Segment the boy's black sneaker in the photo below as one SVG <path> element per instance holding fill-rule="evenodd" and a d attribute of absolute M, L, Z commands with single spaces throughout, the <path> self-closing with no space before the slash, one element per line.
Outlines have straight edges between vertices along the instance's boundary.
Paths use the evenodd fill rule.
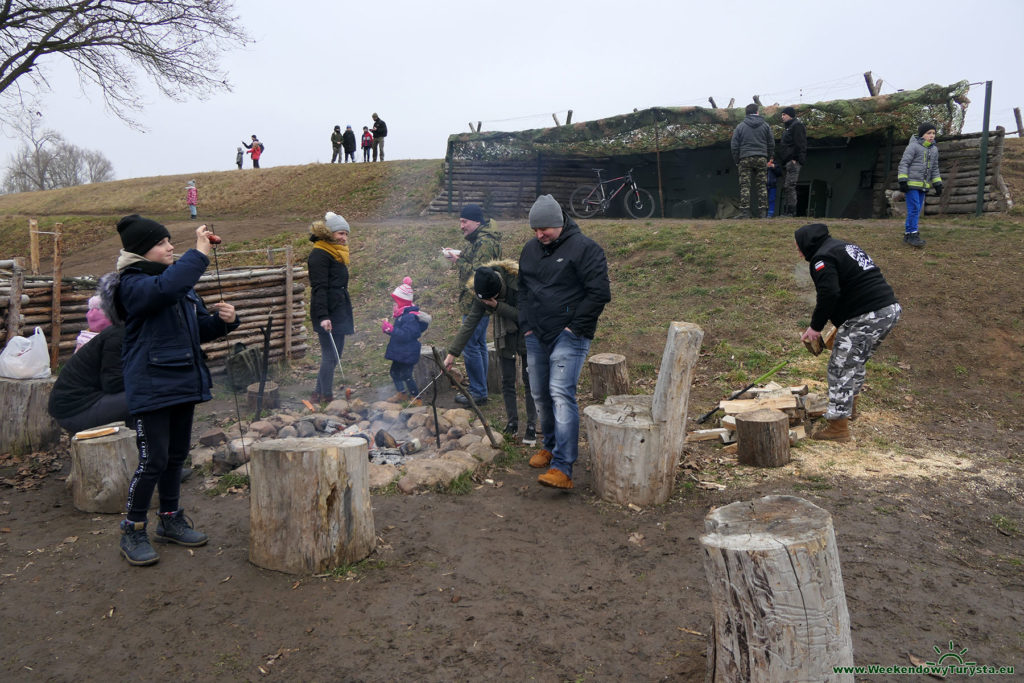
<path fill-rule="evenodd" d="M 925 246 L 926 242 L 922 239 L 920 237 L 918 232 L 914 232 L 910 233 L 906 233 L 904 237 L 904 242 L 909 245 L 916 248 L 920 248 Z"/>
<path fill-rule="evenodd" d="M 129 564 L 136 566 L 147 566 L 158 562 L 159 557 L 150 543 L 146 530 L 147 522 L 132 522 L 128 520 L 121 520 L 120 527 L 122 534 L 120 541 L 120 552 Z"/>
<path fill-rule="evenodd" d="M 507 437 L 513 439 L 517 436 L 518 432 L 518 422 L 515 420 L 509 420 L 505 426 L 503 430 L 503 434 Z"/>
<path fill-rule="evenodd" d="M 470 402 L 466 395 L 458 393 L 453 400 L 460 405 L 469 406 Z M 482 397 L 473 397 L 474 403 L 478 406 L 487 404 L 488 399 L 486 395 Z"/>
<path fill-rule="evenodd" d="M 208 536 L 204 533 L 195 530 L 191 519 L 185 516 L 184 511 L 180 509 L 175 512 L 158 514 L 159 521 L 155 536 L 156 541 L 165 543 L 170 542 L 190 547 L 204 546 L 208 540 Z"/>
<path fill-rule="evenodd" d="M 523 445 L 529 445 L 531 446 L 537 444 L 536 430 L 534 424 L 528 423 L 526 427 L 522 441 Z"/>

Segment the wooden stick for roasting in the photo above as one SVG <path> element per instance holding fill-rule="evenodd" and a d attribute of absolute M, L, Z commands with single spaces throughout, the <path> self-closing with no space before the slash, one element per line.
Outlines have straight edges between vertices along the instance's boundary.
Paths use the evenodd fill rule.
<path fill-rule="evenodd" d="M 481 421 L 492 447 L 499 448 L 500 446 L 493 434 L 484 416 L 473 399 L 471 394 L 466 386 L 449 371 L 445 366 L 436 347 L 431 346 L 432 356 L 439 369 L 448 378 L 452 385 L 460 388 L 468 400 L 471 407 Z"/>

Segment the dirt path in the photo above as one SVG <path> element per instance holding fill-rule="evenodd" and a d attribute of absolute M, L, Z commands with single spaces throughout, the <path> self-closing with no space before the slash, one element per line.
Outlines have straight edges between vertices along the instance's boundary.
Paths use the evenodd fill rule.
<path fill-rule="evenodd" d="M 158 547 L 162 561 L 150 568 L 130 568 L 117 554 L 117 517 L 75 512 L 59 478 L 50 475 L 36 491 L 1 490 L 0 501 L 0 677 L 9 680 L 125 680 L 141 673 L 157 680 L 581 680 L 703 680 L 710 613 L 698 537 L 710 507 L 772 493 L 802 495 L 833 513 L 850 611 L 856 662 L 909 665 L 908 653 L 925 660 L 953 640 L 978 663 L 1024 665 L 1024 603 L 1019 530 L 1001 529 L 999 520 L 1024 519 L 1023 479 L 1004 462 L 927 450 L 884 452 L 862 447 L 813 444 L 796 449 L 794 463 L 769 473 L 716 462 L 720 452 L 710 447 L 692 453 L 707 471 L 728 482 L 726 491 L 708 492 L 693 486 L 684 470 L 678 494 L 667 505 L 637 513 L 603 503 L 593 496 L 589 472 L 578 470 L 576 492 L 565 494 L 536 486 L 534 472 L 523 462 L 489 475 L 498 486 L 479 484 L 469 495 L 373 496 L 378 549 L 367 562 L 343 576 L 295 577 L 260 569 L 248 563 L 248 497 L 244 492 L 209 498 L 200 477 L 185 484 L 184 504 L 213 540 L 204 548 Z"/>

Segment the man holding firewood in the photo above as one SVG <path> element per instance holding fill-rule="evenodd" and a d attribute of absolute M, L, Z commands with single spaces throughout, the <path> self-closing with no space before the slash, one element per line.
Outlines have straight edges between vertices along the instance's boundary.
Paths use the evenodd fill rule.
<path fill-rule="evenodd" d="M 807 224 L 795 231 L 795 240 L 801 255 L 810 263 L 810 274 L 816 289 L 816 303 L 810 324 L 800 337 L 803 342 L 814 342 L 819 339 L 825 323 L 830 319 L 837 329 L 827 370 L 829 401 L 825 417 L 829 426 L 811 435 L 814 440 L 850 441 L 849 420 L 856 418 L 857 397 L 864 383 L 866 363 L 899 320 L 901 309 L 892 289 L 873 260 L 859 246 L 831 237 L 825 224 Z"/>

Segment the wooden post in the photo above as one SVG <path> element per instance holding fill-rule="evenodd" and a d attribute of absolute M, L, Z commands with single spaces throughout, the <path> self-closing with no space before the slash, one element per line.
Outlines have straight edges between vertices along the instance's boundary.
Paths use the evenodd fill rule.
<path fill-rule="evenodd" d="M 367 442 L 362 439 L 348 437 L 271 440 L 254 444 L 251 453 L 249 558 L 252 563 L 263 568 L 295 574 L 320 573 L 365 559 L 375 548 L 375 532 L 369 491 Z"/>
<path fill-rule="evenodd" d="M 570 125 L 572 119 L 573 111 L 574 110 L 570 109 L 567 111 L 566 124 L 566 125 Z"/>
<path fill-rule="evenodd" d="M 630 385 L 626 358 L 623 354 L 609 353 L 599 353 L 587 360 L 591 375 L 591 385 L 592 395 L 595 400 L 603 401 L 607 396 L 629 394 Z"/>
<path fill-rule="evenodd" d="M 38 221 L 35 219 L 29 219 L 30 251 L 30 272 L 34 275 L 39 275 L 40 259 L 40 250 L 38 231 Z"/>
<path fill-rule="evenodd" d="M 1024 124 L 1022 121 L 1021 111 L 1019 107 L 1013 107 L 1014 114 L 1017 126 L 1017 132 L 1019 137 L 1024 137 Z"/>
<path fill-rule="evenodd" d="M 667 502 L 674 488 L 675 475 L 685 439 L 686 412 L 692 374 L 704 332 L 693 323 L 673 322 L 670 326 L 654 396 L 612 396 L 604 404 L 588 406 L 584 409 L 595 489 L 601 498 L 620 504 L 652 505 Z"/>
<path fill-rule="evenodd" d="M 740 464 L 761 467 L 777 467 L 787 464 L 790 460 L 789 437 L 789 419 L 786 413 L 775 409 L 767 408 L 736 414 L 737 457 Z"/>
<path fill-rule="evenodd" d="M 872 71 L 868 71 L 864 73 L 864 78 L 871 96 L 875 96 L 879 95 L 882 82 L 882 79 L 877 80 L 877 82 L 873 81 Z"/>
<path fill-rule="evenodd" d="M 745 681 L 780 683 L 795 681 L 840 681 L 853 683 L 853 674 L 833 674 L 833 667 L 854 665 L 849 616 L 832 521 L 829 513 L 805 500 L 790 496 L 767 496 L 754 501 L 733 503 L 713 510 L 705 519 L 705 534 L 700 537 L 711 597 L 713 622 L 708 651 L 708 682 Z"/>
<path fill-rule="evenodd" d="M 284 357 L 286 362 L 290 363 L 292 359 L 292 328 L 294 320 L 294 314 L 293 310 L 294 300 L 293 288 L 294 282 L 294 276 L 293 272 L 294 264 L 294 255 L 292 245 L 287 245 L 285 249 L 286 250 L 285 277 L 285 304 L 284 337 Z"/>
<path fill-rule="evenodd" d="M 52 368 L 56 368 L 59 359 L 62 315 L 61 310 L 62 251 L 62 223 L 56 223 L 54 227 L 53 279 L 52 286 L 51 319 L 51 341 L 50 364 Z"/>
<path fill-rule="evenodd" d="M 715 101 L 713 97 L 709 97 L 708 100 L 710 104 L 712 109 L 717 109 L 717 106 Z"/>
<path fill-rule="evenodd" d="M 135 432 L 121 423 L 115 423 L 119 431 L 108 436 L 82 440 L 72 437 L 71 442 L 71 468 L 67 481 L 67 487 L 71 493 L 74 507 L 83 512 L 114 514 L 124 512 L 131 478 L 138 465 L 138 454 Z"/>
<path fill-rule="evenodd" d="M 60 429 L 57 423 L 49 414 L 47 409 L 50 394 L 55 381 L 54 377 L 40 379 L 16 379 L 0 378 L 0 453 L 10 453 L 18 455 L 44 449 L 59 442 Z"/>
<path fill-rule="evenodd" d="M 478 121 L 476 125 L 476 127 L 475 132 L 479 133 L 482 127 L 482 122 L 480 121 Z"/>
<path fill-rule="evenodd" d="M 552 117 L 554 120 L 556 128 L 557 127 L 561 125 L 556 114 L 557 113 L 552 113 Z"/>
<path fill-rule="evenodd" d="M 756 94 L 752 96 L 753 103 L 757 104 L 759 108 L 760 106 L 761 108 L 762 104 L 759 97 L 760 96 Z"/>
<path fill-rule="evenodd" d="M 735 98 L 730 98 L 729 103 L 727 108 L 732 109 L 734 106 L 735 102 Z"/>
<path fill-rule="evenodd" d="M 6 329 L 6 341 L 16 336 L 20 335 L 21 327 L 21 310 L 24 282 L 24 275 L 23 256 L 13 259 L 12 269 L 11 288 L 7 310 Z"/>

